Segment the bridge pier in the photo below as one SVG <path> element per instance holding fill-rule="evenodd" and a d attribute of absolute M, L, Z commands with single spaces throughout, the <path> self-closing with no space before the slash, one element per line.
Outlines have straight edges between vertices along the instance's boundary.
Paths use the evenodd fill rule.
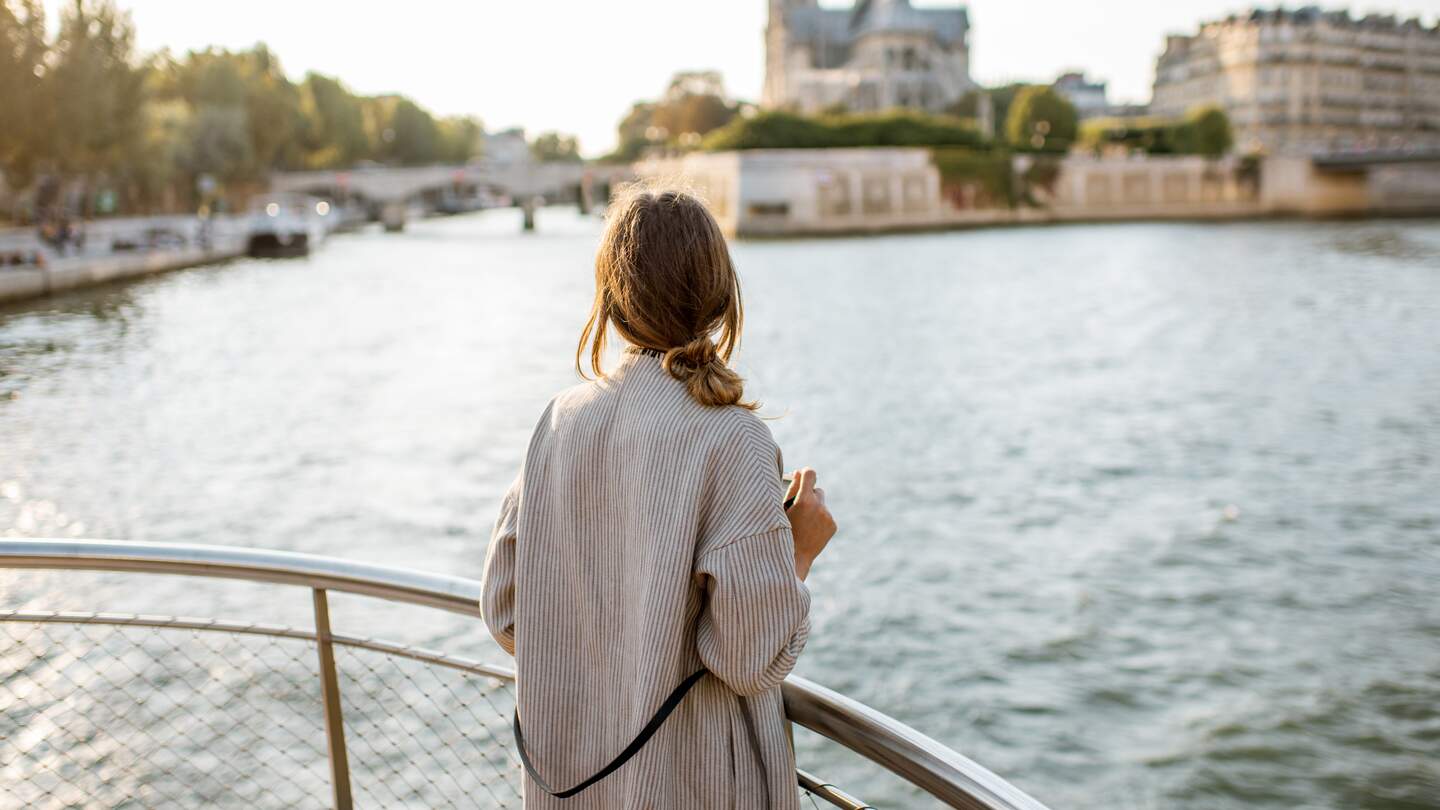
<path fill-rule="evenodd" d="M 579 213 L 583 216 L 587 216 L 591 213 L 594 203 L 594 176 L 588 172 L 582 178 L 578 190 L 578 197 Z"/>
<path fill-rule="evenodd" d="M 407 201 L 402 200 L 383 203 L 381 209 L 381 221 L 385 232 L 401 232 L 405 228 L 408 211 Z"/>
<path fill-rule="evenodd" d="M 534 232 L 536 228 L 536 215 L 537 207 L 536 198 L 532 196 L 528 196 L 522 201 L 523 223 L 523 230 L 526 232 Z"/>

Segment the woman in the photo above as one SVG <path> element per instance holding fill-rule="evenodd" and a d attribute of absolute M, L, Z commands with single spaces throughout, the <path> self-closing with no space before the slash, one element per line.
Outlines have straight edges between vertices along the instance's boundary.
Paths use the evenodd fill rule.
<path fill-rule="evenodd" d="M 741 336 L 742 310 L 737 276 L 719 226 L 697 198 L 678 192 L 640 192 L 614 204 L 596 263 L 596 297 L 575 361 L 587 353 L 596 379 L 559 394 L 544 412 L 530 442 L 522 472 L 505 497 L 486 560 L 482 607 L 491 634 L 516 658 L 518 677 L 517 741 L 527 759 L 526 808 L 770 808 L 798 808 L 793 758 L 778 687 L 794 666 L 809 634 L 809 593 L 802 581 L 836 529 L 812 470 L 800 470 L 785 491 L 780 453 L 728 361 Z M 571 799 L 556 797 L 598 775 L 638 739 L 672 696 L 679 703 L 631 758 Z M 606 375 L 601 360 L 610 328 L 629 344 L 617 368 Z"/>

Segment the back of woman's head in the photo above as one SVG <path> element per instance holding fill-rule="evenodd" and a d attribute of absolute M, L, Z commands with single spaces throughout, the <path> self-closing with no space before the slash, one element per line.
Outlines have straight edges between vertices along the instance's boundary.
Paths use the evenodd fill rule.
<path fill-rule="evenodd" d="M 663 352 L 663 369 L 685 384 L 695 401 L 708 406 L 737 405 L 753 409 L 755 404 L 743 402 L 743 381 L 727 364 L 739 341 L 744 317 L 738 278 L 720 226 L 698 198 L 681 191 L 634 190 L 613 201 L 607 214 L 608 224 L 596 259 L 596 298 L 577 352 L 577 369 L 588 349 L 591 370 L 599 376 L 608 329 L 613 326 L 620 336 L 636 347 Z"/>

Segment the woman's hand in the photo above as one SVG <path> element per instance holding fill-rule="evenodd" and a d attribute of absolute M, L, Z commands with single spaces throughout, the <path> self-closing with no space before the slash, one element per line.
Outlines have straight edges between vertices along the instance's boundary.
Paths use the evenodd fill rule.
<path fill-rule="evenodd" d="M 794 540 L 796 574 L 802 581 L 806 579 L 811 565 L 825 548 L 836 531 L 836 524 L 825 503 L 824 491 L 815 486 L 817 478 L 814 469 L 804 468 L 794 474 L 785 499 L 794 503 L 786 511 L 791 523 Z"/>

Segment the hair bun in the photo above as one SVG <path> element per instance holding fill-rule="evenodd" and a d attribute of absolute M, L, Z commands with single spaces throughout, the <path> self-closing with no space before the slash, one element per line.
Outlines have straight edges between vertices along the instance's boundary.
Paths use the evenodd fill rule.
<path fill-rule="evenodd" d="M 754 405 L 742 403 L 743 382 L 737 373 L 728 366 L 711 337 L 707 334 L 693 339 L 684 345 L 672 348 L 665 352 L 662 362 L 664 370 L 685 385 L 694 399 L 703 405 L 712 406 L 735 405 L 753 409 Z"/>
<path fill-rule="evenodd" d="M 661 357 L 664 372 L 685 387 L 699 406 L 737 406 L 754 411 L 759 405 L 743 400 L 743 380 L 728 364 L 739 343 L 744 320 L 739 281 L 722 228 L 700 199 L 686 192 L 634 185 L 614 196 L 606 210 L 606 228 L 595 263 L 596 295 L 576 353 L 577 369 L 585 376 L 581 365 L 585 352 L 597 377 L 604 377 L 601 365 L 610 328 L 628 344 Z"/>
<path fill-rule="evenodd" d="M 693 339 L 685 345 L 669 349 L 664 355 L 663 362 L 665 370 L 678 379 L 685 380 L 718 360 L 718 348 L 708 334 Z"/>

